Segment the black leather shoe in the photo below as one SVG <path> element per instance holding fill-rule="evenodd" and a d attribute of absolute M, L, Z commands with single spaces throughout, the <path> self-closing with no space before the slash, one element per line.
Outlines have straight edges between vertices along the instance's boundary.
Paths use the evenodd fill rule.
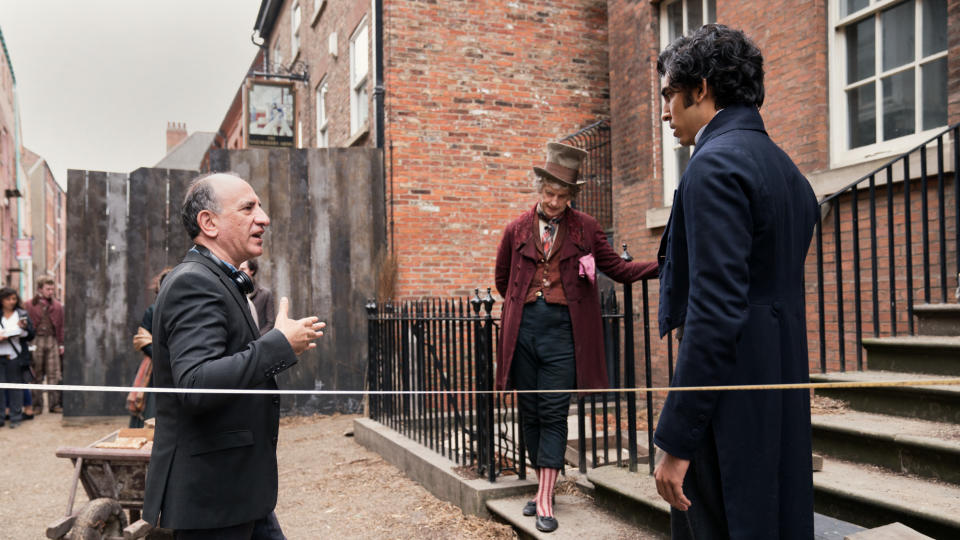
<path fill-rule="evenodd" d="M 536 521 L 536 527 L 539 531 L 548 533 L 555 531 L 558 527 L 558 522 L 556 518 L 552 517 L 542 516 L 538 515 Z"/>
<path fill-rule="evenodd" d="M 536 507 L 536 500 L 529 500 L 525 505 L 522 512 L 524 516 L 530 517 L 536 515 L 537 510 Z"/>
<path fill-rule="evenodd" d="M 22 415 L 22 419 L 25 420 L 30 420 L 34 419 L 34 415 L 32 414 L 23 413 Z"/>

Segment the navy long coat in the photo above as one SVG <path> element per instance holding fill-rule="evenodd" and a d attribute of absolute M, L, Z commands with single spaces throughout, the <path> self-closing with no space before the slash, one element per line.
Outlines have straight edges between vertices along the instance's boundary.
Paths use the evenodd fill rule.
<path fill-rule="evenodd" d="M 810 186 L 787 155 L 769 139 L 757 108 L 739 105 L 719 111 L 705 129 L 678 187 L 662 245 L 659 322 L 661 334 L 684 325 L 672 386 L 735 385 L 809 382 L 803 286 L 804 262 L 816 220 L 817 202 Z M 674 456 L 689 460 L 700 445 L 716 444 L 725 510 L 732 538 L 795 538 L 807 540 L 813 537 L 813 516 L 809 390 L 772 391 L 670 392 L 663 409 L 654 438 L 656 445 Z M 704 436 L 712 426 L 713 437 Z"/>

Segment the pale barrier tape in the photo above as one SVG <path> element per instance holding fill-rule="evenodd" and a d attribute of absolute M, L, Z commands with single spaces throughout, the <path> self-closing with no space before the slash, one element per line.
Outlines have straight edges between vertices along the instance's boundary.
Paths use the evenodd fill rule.
<path fill-rule="evenodd" d="M 790 383 L 782 384 L 679 387 L 617 388 L 582 390 L 576 389 L 526 390 L 511 390 L 505 391 L 487 390 L 314 390 L 222 389 L 134 387 L 82 385 L 63 385 L 12 383 L 0 383 L 0 389 L 44 391 L 117 392 L 129 393 L 133 391 L 149 393 L 198 394 L 331 395 L 438 395 L 451 394 L 464 395 L 510 393 L 526 394 L 539 393 L 630 393 L 698 391 L 775 390 L 803 389 L 881 388 L 886 387 L 925 386 L 949 386 L 960 385 L 960 378 L 949 378 L 945 379 L 905 380 L 862 382 Z"/>

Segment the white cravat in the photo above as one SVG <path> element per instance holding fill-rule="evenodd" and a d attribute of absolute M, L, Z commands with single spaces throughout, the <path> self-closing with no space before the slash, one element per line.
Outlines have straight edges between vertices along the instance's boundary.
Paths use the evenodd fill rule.
<path fill-rule="evenodd" d="M 246 296 L 255 325 L 259 330 L 259 322 L 257 313 L 256 308 L 250 297 Z"/>

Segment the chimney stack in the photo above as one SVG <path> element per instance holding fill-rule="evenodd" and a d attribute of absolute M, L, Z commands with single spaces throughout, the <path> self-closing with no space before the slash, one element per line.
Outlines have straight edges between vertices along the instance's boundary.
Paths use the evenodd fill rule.
<path fill-rule="evenodd" d="M 166 140 L 166 150 L 168 152 L 187 138 L 187 132 L 185 123 L 181 122 L 171 122 L 167 121 Z"/>

